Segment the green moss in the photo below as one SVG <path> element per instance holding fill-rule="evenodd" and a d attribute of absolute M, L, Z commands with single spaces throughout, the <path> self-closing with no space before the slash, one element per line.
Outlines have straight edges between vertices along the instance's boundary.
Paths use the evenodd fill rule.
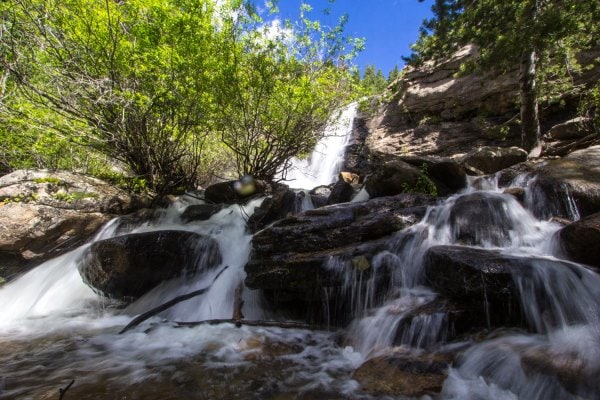
<path fill-rule="evenodd" d="M 10 196 L 2 198 L 0 200 L 2 204 L 15 203 L 22 203 L 33 202 L 38 200 L 38 196 L 35 194 L 26 195 L 24 194 L 19 194 L 15 196 Z"/>
<path fill-rule="evenodd" d="M 88 198 L 92 198 L 96 199 L 99 197 L 97 193 L 83 192 L 76 191 L 68 193 L 64 192 L 59 192 L 52 195 L 53 198 L 60 201 L 68 202 L 72 202 L 77 201 Z"/>
<path fill-rule="evenodd" d="M 39 178 L 33 179 L 34 182 L 39 184 L 42 183 L 58 184 L 62 184 L 63 182 L 62 180 L 54 177 L 42 177 L 44 178 Z"/>

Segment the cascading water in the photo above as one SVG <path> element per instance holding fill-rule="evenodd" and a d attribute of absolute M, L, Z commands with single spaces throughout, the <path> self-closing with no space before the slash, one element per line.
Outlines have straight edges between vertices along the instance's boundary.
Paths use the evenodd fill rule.
<path fill-rule="evenodd" d="M 344 160 L 345 149 L 351 137 L 354 119 L 358 105 L 357 103 L 352 103 L 335 114 L 327 125 L 324 131 L 322 139 L 318 142 L 314 150 L 307 159 L 294 159 L 286 178 L 289 182 L 290 187 L 301 189 L 310 189 L 322 185 L 328 185 L 336 181 L 339 172 Z"/>
<path fill-rule="evenodd" d="M 216 239 L 223 258 L 220 266 L 191 278 L 177 278 L 164 283 L 121 311 L 82 283 L 76 262 L 90 244 L 43 264 L 0 289 L 0 398 L 15 399 L 57 398 L 58 389 L 75 380 L 66 398 L 88 399 L 139 398 L 194 399 L 241 398 L 327 398 L 334 399 L 391 398 L 361 393 L 351 373 L 369 357 L 390 353 L 396 347 L 415 353 L 463 349 L 442 387 L 441 399 L 599 399 L 597 377 L 600 372 L 600 275 L 582 266 L 562 260 L 553 239 L 560 225 L 538 219 L 512 197 L 503 193 L 493 178 L 453 196 L 428 209 L 422 221 L 398 233 L 388 242 L 387 249 L 374 257 L 369 282 L 362 273 L 360 263 L 348 269 L 348 264 L 357 261 L 331 257 L 326 267 L 345 275 L 346 286 L 338 291 L 327 291 L 328 301 L 334 303 L 337 298 L 351 299 L 345 306 L 355 318 L 345 331 L 345 346 L 339 346 L 339 337 L 331 332 L 243 326 L 239 329 L 232 324 L 180 326 L 172 321 L 197 321 L 231 317 L 234 306 L 233 293 L 244 277 L 243 268 L 250 252 L 251 235 L 247 233 L 245 220 L 261 200 L 224 209 L 206 221 L 183 224 L 179 218 L 184 207 L 194 200 L 184 198 L 151 222 L 132 227 L 113 220 L 97 235 L 96 241 L 127 233 L 169 229 L 193 231 Z M 514 273 L 512 277 L 530 333 L 519 331 L 499 332 L 478 343 L 467 337 L 451 339 L 450 315 L 443 306 L 444 298 L 427 285 L 423 259 L 431 247 L 449 245 L 467 249 L 483 249 L 523 260 L 523 273 Z M 205 294 L 177 305 L 124 334 L 117 334 L 134 316 L 177 296 L 210 286 Z M 268 319 L 272 316 L 261 307 L 261 297 L 245 289 L 243 313 L 247 319 Z M 517 184 L 527 188 L 530 181 L 522 178 Z"/>

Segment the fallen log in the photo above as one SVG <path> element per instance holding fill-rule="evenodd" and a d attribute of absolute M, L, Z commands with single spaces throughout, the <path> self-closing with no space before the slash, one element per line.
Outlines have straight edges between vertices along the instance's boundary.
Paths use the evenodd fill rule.
<path fill-rule="evenodd" d="M 141 314 L 135 318 L 126 326 L 118 334 L 122 334 L 133 328 L 138 325 L 142 322 L 171 307 L 179 303 L 205 293 L 211 288 L 214 283 L 220 276 L 229 266 L 225 266 L 215 277 L 210 285 L 204 288 L 182 295 L 176 297 L 150 310 L 145 313 Z"/>
<path fill-rule="evenodd" d="M 307 324 L 299 322 L 291 321 L 254 320 L 247 320 L 225 319 L 213 319 L 209 320 L 188 322 L 181 322 L 175 321 L 174 323 L 179 327 L 194 327 L 202 325 L 215 325 L 227 323 L 233 324 L 237 326 L 239 325 L 265 327 L 276 327 L 286 329 L 295 329 L 318 330 L 331 330 L 327 327 Z"/>

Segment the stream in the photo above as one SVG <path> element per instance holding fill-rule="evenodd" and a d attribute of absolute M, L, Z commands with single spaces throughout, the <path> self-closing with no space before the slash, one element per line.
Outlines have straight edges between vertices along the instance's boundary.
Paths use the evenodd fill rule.
<path fill-rule="evenodd" d="M 533 216 L 533 203 L 523 205 L 502 191 L 493 178 L 475 184 L 429 208 L 421 222 L 397 233 L 377 259 L 394 270 L 386 297 L 378 300 L 368 285 L 356 285 L 354 276 L 348 276 L 346 289 L 352 296 L 352 323 L 344 330 L 333 331 L 241 326 L 231 324 L 180 326 L 176 322 L 232 318 L 233 292 L 245 276 L 244 267 L 251 252 L 251 238 L 245 222 L 263 199 L 225 208 L 207 220 L 183 224 L 180 217 L 185 207 L 201 201 L 186 195 L 151 221 L 127 229 L 129 233 L 168 229 L 194 231 L 217 240 L 223 259 L 219 267 L 190 278 L 179 278 L 163 283 L 124 309 L 97 294 L 82 282 L 76 264 L 89 244 L 39 266 L 0 288 L 0 399 L 59 399 L 60 391 L 74 381 L 62 398 L 68 399 L 406 399 L 362 392 L 352 373 L 368 359 L 398 350 L 418 354 L 428 349 L 461 353 L 449 369 L 439 399 L 478 399 L 527 400 L 600 398 L 594 389 L 569 390 L 568 377 L 525 368 L 523 357 L 564 357 L 578 376 L 570 380 L 594 383 L 600 370 L 600 276 L 583 266 L 565 261 L 570 268 L 555 268 L 553 262 L 563 258 L 553 238 L 560 224 Z M 478 244 L 469 247 L 498 250 L 506 255 L 535 258 L 529 274 L 513 276 L 520 293 L 519 301 L 531 330 L 505 330 L 482 338 L 466 337 L 448 342 L 447 316 L 441 312 L 409 320 L 399 336 L 397 332 L 411 311 L 439 295 L 424 283 L 423 256 L 433 245 L 463 245 L 449 212 L 459 199 L 475 194 L 502 206 L 493 211 L 510 228 L 502 241 L 494 236 L 495 225 L 479 233 Z M 120 336 L 118 332 L 135 316 L 177 296 L 210 286 L 205 294 L 179 304 Z M 258 291 L 244 290 L 244 315 L 247 320 L 273 320 Z M 316 184 L 331 182 L 339 157 L 314 161 L 327 176 Z M 118 220 L 112 220 L 93 240 L 101 240 L 125 233 Z M 343 270 L 343 261 L 331 258 L 326 268 Z M 521 175 L 514 183 L 528 190 L 531 180 Z M 330 145 L 337 150 L 348 142 L 345 136 L 340 144 Z M 318 147 L 319 157 L 330 150 Z M 227 269 L 213 282 L 214 277 L 227 265 Z M 313 180 L 302 185 L 316 186 Z M 537 198 L 535 207 L 543 207 Z"/>

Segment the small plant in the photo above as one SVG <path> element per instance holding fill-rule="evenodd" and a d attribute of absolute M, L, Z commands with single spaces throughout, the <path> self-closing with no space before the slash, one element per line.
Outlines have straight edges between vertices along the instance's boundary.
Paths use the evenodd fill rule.
<path fill-rule="evenodd" d="M 441 117 L 437 115 L 425 115 L 419 120 L 418 125 L 420 126 L 435 125 L 439 125 L 442 121 Z"/>
<path fill-rule="evenodd" d="M 67 203 L 78 201 L 83 199 L 90 198 L 96 199 L 99 197 L 97 193 L 74 191 L 76 192 L 65 193 L 67 192 L 59 192 L 52 195 L 53 198 L 59 201 L 69 202 Z"/>
<path fill-rule="evenodd" d="M 35 194 L 31 194 L 27 195 L 23 194 L 19 194 L 15 196 L 5 197 L 1 200 L 2 204 L 5 205 L 11 203 L 24 203 L 33 202 L 38 200 L 38 196 Z"/>
<path fill-rule="evenodd" d="M 44 177 L 42 178 L 37 178 L 33 179 L 33 182 L 40 184 L 42 183 L 46 183 L 59 185 L 64 183 L 62 180 L 54 177 Z"/>
<path fill-rule="evenodd" d="M 427 194 L 433 196 L 437 196 L 438 194 L 437 188 L 433 182 L 428 176 L 427 165 L 423 163 L 419 169 L 421 173 L 412 187 L 407 183 L 402 183 L 402 193 L 420 193 Z"/>

